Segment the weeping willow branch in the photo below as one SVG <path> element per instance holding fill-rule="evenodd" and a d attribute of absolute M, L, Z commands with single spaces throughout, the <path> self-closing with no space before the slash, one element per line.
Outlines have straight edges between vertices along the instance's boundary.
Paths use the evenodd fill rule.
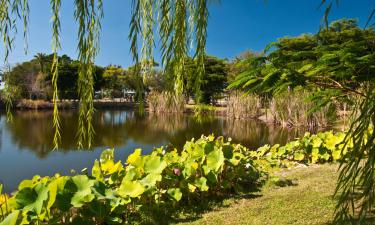
<path fill-rule="evenodd" d="M 23 8 L 22 12 L 23 24 L 23 29 L 24 47 L 24 53 L 27 54 L 28 52 L 28 30 L 29 12 L 30 12 L 28 0 L 23 0 L 23 4 L 22 8 Z"/>
<path fill-rule="evenodd" d="M 207 0 L 198 0 L 198 9 L 196 17 L 197 17 L 196 36 L 197 48 L 195 56 L 197 64 L 197 78 L 195 82 L 195 87 L 196 97 L 199 103 L 201 100 L 202 95 L 201 92 L 201 85 L 204 73 L 205 73 L 205 64 L 204 66 L 205 58 L 205 51 L 207 31 L 207 21 L 208 17 Z"/>
<path fill-rule="evenodd" d="M 16 11 L 14 7 L 18 6 L 19 5 L 12 4 L 11 0 L 0 0 L 0 31 L 1 37 L 3 41 L 4 49 L 5 53 L 4 58 L 5 63 L 7 66 L 8 58 L 9 54 L 12 49 L 13 45 L 14 38 L 17 31 L 15 21 L 14 15 L 12 15 L 12 13 L 16 13 L 18 10 L 18 7 Z"/>
<path fill-rule="evenodd" d="M 206 40 L 207 30 L 206 32 L 208 16 L 207 0 L 159 0 L 157 5 L 153 0 L 133 0 L 132 5 L 132 19 L 130 25 L 130 31 L 129 38 L 131 42 L 131 52 L 136 65 L 139 63 L 137 41 L 140 34 L 142 36 L 141 61 L 142 67 L 141 72 L 144 77 L 148 69 L 145 69 L 144 62 L 153 63 L 153 54 L 152 49 L 154 45 L 153 25 L 155 24 L 153 12 L 157 12 L 158 30 L 160 42 L 162 65 L 164 68 L 164 74 L 168 71 L 172 71 L 174 80 L 174 90 L 176 95 L 182 95 L 184 90 L 185 62 L 189 52 L 189 45 L 191 50 L 194 46 L 194 39 L 196 42 L 195 57 L 199 66 L 198 77 L 196 80 L 196 90 L 200 90 L 200 85 L 204 71 L 204 60 Z"/>
<path fill-rule="evenodd" d="M 373 131 L 375 122 L 375 99 L 374 84 L 367 86 L 366 97 L 362 99 L 356 108 L 359 110 L 360 114 L 352 124 L 345 140 L 345 146 L 353 146 L 353 150 L 348 155 L 348 160 L 340 165 L 340 173 L 336 190 L 335 195 L 338 199 L 334 221 L 337 224 L 367 224 L 367 217 L 374 208 L 375 204 L 375 132 Z"/>
<path fill-rule="evenodd" d="M 138 39 L 141 34 L 141 4 L 140 0 L 132 0 L 132 16 L 130 26 L 130 32 L 128 37 L 131 43 L 131 49 L 130 49 L 133 60 L 135 63 L 134 70 L 133 72 L 137 79 L 136 80 L 136 98 L 140 105 L 139 110 L 139 111 L 142 115 L 144 111 L 143 98 L 143 80 L 141 76 L 140 75 L 141 67 L 139 62 L 138 45 Z"/>
<path fill-rule="evenodd" d="M 100 22 L 103 15 L 102 1 L 100 0 L 97 3 L 93 0 L 75 0 L 75 18 L 79 24 L 78 33 L 78 50 L 79 52 L 78 57 L 80 64 L 79 68 L 78 87 L 78 93 L 80 99 L 78 133 L 78 147 L 82 148 L 86 147 L 91 148 L 94 133 L 94 129 L 92 125 L 92 121 L 94 110 L 93 101 L 94 87 L 94 61 L 99 49 L 99 44 L 101 23 Z"/>
<path fill-rule="evenodd" d="M 59 66 L 58 57 L 58 50 L 62 47 L 59 39 L 60 27 L 60 12 L 61 0 L 51 0 L 50 3 L 53 15 L 52 18 L 52 42 L 53 60 L 51 69 L 52 77 L 53 97 L 52 102 L 53 100 L 53 118 L 54 136 L 53 141 L 54 149 L 58 149 L 59 144 L 61 139 L 60 129 L 60 125 L 58 107 L 58 87 L 57 83 L 58 79 L 58 64 Z"/>
<path fill-rule="evenodd" d="M 207 0 L 132 0 L 132 16 L 130 27 L 129 39 L 131 43 L 131 54 L 136 66 L 134 70 L 138 77 L 137 88 L 137 97 L 143 109 L 144 80 L 154 63 L 155 36 L 154 32 L 158 32 L 161 44 L 162 63 L 165 71 L 170 67 L 173 72 L 175 83 L 175 93 L 179 95 L 183 94 L 185 63 L 188 53 L 188 46 L 193 49 L 196 40 L 195 56 L 200 69 L 198 74 L 200 79 L 204 70 L 204 56 L 205 52 L 207 20 L 208 16 Z M 99 50 L 99 45 L 101 25 L 101 20 L 103 16 L 103 0 L 75 0 L 74 18 L 78 23 L 78 57 L 79 63 L 78 92 L 80 100 L 78 138 L 78 146 L 82 148 L 91 146 L 94 130 L 92 126 L 92 119 L 94 111 L 93 102 L 93 88 L 95 68 L 94 64 L 95 58 Z M 29 16 L 29 0 L 0 0 L 0 36 L 3 41 L 5 52 L 5 63 L 13 47 L 14 39 L 17 29 L 17 18 L 23 22 L 25 44 L 24 48 L 27 53 L 27 32 Z M 60 140 L 60 124 L 57 105 L 58 99 L 58 89 L 57 85 L 58 75 L 58 58 L 60 23 L 59 15 L 61 0 L 49 0 L 53 14 L 52 21 L 52 28 L 53 32 L 52 41 L 54 56 L 52 66 L 52 77 L 54 112 L 53 124 L 55 129 L 54 143 L 56 149 Z M 11 94 L 5 96 L 9 111 L 11 106 Z M 142 39 L 141 56 L 141 61 L 139 57 L 138 39 Z M 153 28 L 157 20 L 159 24 L 158 29 Z M 6 92 L 10 94 L 11 87 L 6 87 Z M 200 87 L 201 79 L 197 80 L 197 86 Z"/>
<path fill-rule="evenodd" d="M 27 42 L 27 31 L 29 10 L 28 1 L 26 0 L 21 1 L 17 0 L 12 1 L 10 0 L 0 0 L 0 35 L 3 42 L 4 50 L 4 61 L 6 66 L 9 66 L 8 60 L 9 54 L 12 50 L 14 42 L 15 36 L 17 32 L 16 22 L 18 18 L 20 18 L 22 13 L 23 22 L 25 43 Z M 13 117 L 11 111 L 13 98 L 12 93 L 12 88 L 5 81 L 4 95 L 4 99 L 6 107 L 7 117 L 7 121 L 12 121 Z M 25 52 L 27 52 L 27 45 L 25 44 Z M 8 74 L 9 74 L 10 69 L 9 67 Z M 8 76 L 6 76 L 5 79 L 6 80 Z"/>
<path fill-rule="evenodd" d="M 186 19 L 187 17 L 186 0 L 176 0 L 175 4 L 175 8 L 173 25 L 174 33 L 173 40 L 174 48 L 173 55 L 175 63 L 173 69 L 174 74 L 175 78 L 175 87 L 174 87 L 176 95 L 182 95 L 184 87 L 183 84 L 183 77 L 186 57 L 187 55 L 187 26 Z"/>

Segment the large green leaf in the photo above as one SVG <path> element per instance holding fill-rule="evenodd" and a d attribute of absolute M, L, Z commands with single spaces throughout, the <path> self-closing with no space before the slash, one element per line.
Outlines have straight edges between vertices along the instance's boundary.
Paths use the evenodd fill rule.
<path fill-rule="evenodd" d="M 95 159 L 94 164 L 92 168 L 92 173 L 91 173 L 93 177 L 94 177 L 98 180 L 102 181 L 103 180 L 103 176 L 99 161 L 97 159 L 96 161 Z"/>
<path fill-rule="evenodd" d="M 142 151 L 141 149 L 137 149 L 130 155 L 129 155 L 126 162 L 130 165 L 134 166 L 135 167 L 143 167 L 144 162 L 142 157 L 141 155 Z"/>
<path fill-rule="evenodd" d="M 92 192 L 91 187 L 93 187 L 95 183 L 95 181 L 94 180 L 90 180 L 88 176 L 84 175 L 80 175 L 72 177 L 72 180 L 75 185 L 77 189 L 77 190 L 74 194 L 71 200 L 71 204 L 75 207 L 79 207 L 83 206 L 83 204 L 87 202 L 91 202 L 94 198 L 95 197 L 93 193 Z"/>
<path fill-rule="evenodd" d="M 319 148 L 315 147 L 312 149 L 311 157 L 311 161 L 312 163 L 316 163 L 319 159 Z"/>
<path fill-rule="evenodd" d="M 225 157 L 224 159 L 224 157 L 223 152 L 217 149 L 216 149 L 212 151 L 207 155 L 207 160 L 206 164 L 209 171 L 206 172 L 208 172 L 211 170 L 218 171 L 221 166 L 223 165 Z"/>
<path fill-rule="evenodd" d="M 194 185 L 201 191 L 208 191 L 209 188 L 206 183 L 207 183 L 207 179 L 204 177 L 200 177 L 199 179 L 195 180 Z"/>
<path fill-rule="evenodd" d="M 156 183 L 161 181 L 162 180 L 162 176 L 159 174 L 158 174 L 153 173 L 149 174 L 140 181 L 142 185 L 148 188 L 154 187 L 156 184 Z"/>
<path fill-rule="evenodd" d="M 0 222 L 0 225 L 15 225 L 17 223 L 18 217 L 20 211 L 18 210 L 14 210 L 13 212 L 6 217 L 4 221 Z"/>
<path fill-rule="evenodd" d="M 44 184 L 39 184 L 32 188 L 28 187 L 23 189 L 18 192 L 16 196 L 16 200 L 17 204 L 23 208 L 23 211 L 27 212 L 28 211 L 32 211 L 36 213 L 37 215 L 41 214 L 44 204 L 47 201 L 48 197 L 48 191 L 49 191 L 48 187 Z"/>
<path fill-rule="evenodd" d="M 148 156 L 145 160 L 144 169 L 145 173 L 148 173 L 161 174 L 166 167 L 167 165 L 166 163 L 161 157 L 152 155 L 150 156 Z"/>
<path fill-rule="evenodd" d="M 301 152 L 295 152 L 294 155 L 294 160 L 298 161 L 302 161 L 304 159 L 305 155 Z"/>
<path fill-rule="evenodd" d="M 67 179 L 66 177 L 57 177 L 56 179 L 52 180 L 50 184 L 48 184 L 49 196 L 46 208 L 47 208 L 48 211 L 53 205 L 55 203 L 58 190 L 61 190 L 64 186 Z"/>
<path fill-rule="evenodd" d="M 128 196 L 134 198 L 139 197 L 145 190 L 145 189 L 140 182 L 136 181 L 131 181 L 124 179 L 123 180 L 118 190 L 118 194 L 123 197 L 127 197 Z"/>
<path fill-rule="evenodd" d="M 169 196 L 173 198 L 174 200 L 179 201 L 180 201 L 182 197 L 182 193 L 180 189 L 178 188 L 170 188 L 167 192 Z"/>

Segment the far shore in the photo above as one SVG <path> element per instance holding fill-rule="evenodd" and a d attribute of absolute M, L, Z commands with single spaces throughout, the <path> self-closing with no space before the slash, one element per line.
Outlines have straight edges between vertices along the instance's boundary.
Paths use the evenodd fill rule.
<path fill-rule="evenodd" d="M 123 100 L 125 99 L 94 99 L 94 107 L 97 109 L 110 109 L 135 110 L 139 108 L 139 103 Z M 49 101 L 41 100 L 34 100 L 24 99 L 17 102 L 13 103 L 13 109 L 20 111 L 49 111 L 53 110 L 53 103 Z M 227 106 L 224 105 L 220 106 L 214 106 L 208 110 L 200 112 L 202 116 L 220 116 L 227 117 Z M 275 124 L 268 112 L 268 110 L 262 109 L 262 113 L 256 117 L 249 117 L 233 118 L 238 119 L 257 120 L 269 124 Z M 333 128 L 336 130 L 342 130 L 347 127 L 348 123 L 344 117 L 342 112 L 338 113 L 339 118 L 332 126 L 326 127 L 316 127 L 313 129 L 322 129 Z M 78 109 L 79 105 L 79 100 L 62 100 L 58 102 L 58 106 L 60 110 L 74 110 Z M 197 105 L 190 103 L 185 105 L 185 110 L 181 113 L 189 115 L 195 114 L 195 109 Z M 145 112 L 159 114 L 150 111 L 145 103 Z M 0 102 L 0 110 L 5 108 L 4 102 Z M 292 128 L 283 124 L 277 124 L 283 127 L 287 127 Z M 173 112 L 162 112 L 164 114 L 175 113 Z"/>

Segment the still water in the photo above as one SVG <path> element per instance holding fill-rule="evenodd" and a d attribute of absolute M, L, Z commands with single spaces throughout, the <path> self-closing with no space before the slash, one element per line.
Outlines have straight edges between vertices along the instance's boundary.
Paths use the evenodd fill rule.
<path fill-rule="evenodd" d="M 59 150 L 52 151 L 53 130 L 52 125 L 52 114 L 48 111 L 20 111 L 14 113 L 14 119 L 12 123 L 6 122 L 6 116 L 4 112 L 0 112 L 0 182 L 5 185 L 5 191 L 9 192 L 15 189 L 21 180 L 28 179 L 37 174 L 43 176 L 58 173 L 69 174 L 72 169 L 79 171 L 86 167 L 90 168 L 94 160 L 98 158 L 102 150 L 109 148 L 116 148 L 116 158 L 124 161 L 129 154 L 136 148 L 142 148 L 144 153 L 150 152 L 155 147 L 171 144 L 179 148 L 183 147 L 184 142 L 194 137 L 198 138 L 202 134 L 208 135 L 213 134 L 232 138 L 234 142 L 241 143 L 251 149 L 255 149 L 265 144 L 284 143 L 303 134 L 304 130 L 290 130 L 268 125 L 258 121 L 250 120 L 231 120 L 224 117 L 206 117 L 198 119 L 189 115 L 174 115 L 176 114 L 139 116 L 134 111 L 124 110 L 103 110 L 96 111 L 93 123 L 96 132 L 92 150 L 77 150 L 76 133 L 78 116 L 76 111 L 66 111 L 60 112 L 61 119 L 62 141 Z"/>

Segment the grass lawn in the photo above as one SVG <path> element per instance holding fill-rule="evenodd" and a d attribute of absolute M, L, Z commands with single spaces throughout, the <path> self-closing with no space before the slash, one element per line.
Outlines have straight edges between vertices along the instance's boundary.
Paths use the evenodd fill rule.
<path fill-rule="evenodd" d="M 267 185 L 258 193 L 254 193 L 254 195 L 242 198 L 225 200 L 221 206 L 205 213 L 200 217 L 186 220 L 183 224 L 195 224 L 193 225 L 208 224 L 216 225 L 223 224 L 276 225 L 293 224 L 297 225 L 312 224 L 328 224 L 332 219 L 335 203 L 332 198 L 338 174 L 337 169 L 338 165 L 325 165 L 316 165 L 305 168 L 298 168 L 288 171 L 279 173 L 279 176 L 291 181 L 288 186 L 280 187 L 273 185 Z"/>

